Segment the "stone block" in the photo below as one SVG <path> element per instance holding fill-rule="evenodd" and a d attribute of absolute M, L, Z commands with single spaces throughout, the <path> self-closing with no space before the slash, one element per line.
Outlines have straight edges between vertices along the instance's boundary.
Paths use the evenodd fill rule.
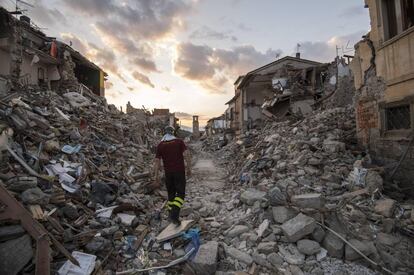
<path fill-rule="evenodd" d="M 266 195 L 266 193 L 255 189 L 248 189 L 248 190 L 242 193 L 240 197 L 240 200 L 244 203 L 250 206 L 251 206 L 257 201 L 261 201 Z"/>
<path fill-rule="evenodd" d="M 227 234 L 227 236 L 231 238 L 236 237 L 240 235 L 249 231 L 250 230 L 248 226 L 242 225 L 235 225 Z"/>
<path fill-rule="evenodd" d="M 191 266 L 197 274 L 204 275 L 214 275 L 217 269 L 218 251 L 218 242 L 214 241 L 210 241 L 200 246 L 199 250 L 197 254 L 194 259 L 190 263 Z"/>
<path fill-rule="evenodd" d="M 290 220 L 284 223 L 281 227 L 284 234 L 290 242 L 295 242 L 301 239 L 307 235 L 312 233 L 314 230 L 316 225 L 316 221 L 312 218 L 301 213 L 297 215 L 297 216 Z"/>
<path fill-rule="evenodd" d="M 235 248 L 230 246 L 224 245 L 226 255 L 230 256 L 232 258 L 244 263 L 248 265 L 251 265 L 253 262 L 253 260 L 251 256 L 250 255 Z"/>
<path fill-rule="evenodd" d="M 327 250 L 329 255 L 336 258 L 341 259 L 343 258 L 344 254 L 344 242 L 331 232 L 328 232 L 325 237 L 323 241 L 323 247 Z"/>
<path fill-rule="evenodd" d="M 310 194 L 305 194 L 297 195 L 293 196 L 291 200 L 293 204 L 301 208 L 323 209 L 325 203 L 324 198 L 321 193 L 308 193 Z"/>
<path fill-rule="evenodd" d="M 311 240 L 306 239 L 302 240 L 299 240 L 297 243 L 298 250 L 302 253 L 309 256 L 316 254 L 320 252 L 321 248 L 318 242 L 313 241 Z"/>
<path fill-rule="evenodd" d="M 316 225 L 315 229 L 312 233 L 312 238 L 319 243 L 321 243 L 322 242 L 324 238 L 326 233 L 325 232 L 324 230 L 320 225 Z"/>

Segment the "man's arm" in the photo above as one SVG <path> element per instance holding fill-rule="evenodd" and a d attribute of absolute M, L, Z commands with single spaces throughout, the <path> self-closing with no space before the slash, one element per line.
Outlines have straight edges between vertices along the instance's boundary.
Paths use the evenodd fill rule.
<path fill-rule="evenodd" d="M 183 154 L 184 156 L 186 168 L 186 173 L 188 178 L 191 177 L 192 174 L 191 171 L 192 166 L 191 161 L 191 155 L 189 151 L 190 150 L 185 150 Z"/>

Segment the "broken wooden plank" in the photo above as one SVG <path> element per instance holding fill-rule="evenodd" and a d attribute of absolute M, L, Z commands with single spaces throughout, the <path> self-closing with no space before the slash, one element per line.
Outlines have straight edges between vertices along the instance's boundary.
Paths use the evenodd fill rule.
<path fill-rule="evenodd" d="M 44 218 L 44 213 L 40 205 L 29 205 L 29 209 L 32 214 L 33 218 L 37 220 L 43 220 Z"/>

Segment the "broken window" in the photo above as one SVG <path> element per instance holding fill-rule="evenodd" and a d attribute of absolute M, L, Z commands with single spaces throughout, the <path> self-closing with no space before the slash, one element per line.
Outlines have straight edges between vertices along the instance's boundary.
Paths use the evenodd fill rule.
<path fill-rule="evenodd" d="M 396 1 L 392 0 L 383 0 L 384 4 L 383 6 L 384 12 L 383 16 L 384 16 L 385 25 L 386 31 L 385 39 L 390 39 L 398 34 L 398 27 L 396 10 Z"/>
<path fill-rule="evenodd" d="M 383 0 L 382 11 L 384 23 L 384 32 L 385 40 L 391 39 L 401 33 L 410 28 L 414 26 L 414 0 Z"/>
<path fill-rule="evenodd" d="M 410 105 L 402 105 L 404 106 L 390 107 L 385 109 L 386 126 L 386 130 L 403 130 L 410 129 L 411 127 L 410 109 Z"/>
<path fill-rule="evenodd" d="M 402 21 L 403 25 L 402 24 L 403 31 L 406 30 L 411 27 L 414 26 L 414 0 L 401 0 L 402 17 Z"/>

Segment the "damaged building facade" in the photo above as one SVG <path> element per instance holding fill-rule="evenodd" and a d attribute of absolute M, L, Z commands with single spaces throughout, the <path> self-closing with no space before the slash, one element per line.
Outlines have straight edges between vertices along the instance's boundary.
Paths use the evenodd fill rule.
<path fill-rule="evenodd" d="M 411 146 L 413 138 L 414 120 L 414 2 L 405 0 L 388 1 L 384 0 L 366 0 L 365 3 L 369 10 L 371 22 L 371 31 L 355 47 L 355 57 L 351 65 L 355 79 L 356 97 L 357 133 L 359 142 L 380 161 L 387 163 L 394 163 L 401 159 L 401 165 L 396 176 L 402 180 L 411 178 L 414 173 L 412 167 L 414 152 Z"/>
<path fill-rule="evenodd" d="M 104 96 L 105 94 L 104 82 L 107 75 L 103 70 L 66 44 L 46 35 L 37 28 L 32 26 L 30 18 L 23 15 L 18 19 L 16 18 L 5 9 L 0 7 L 0 75 L 3 79 L 0 84 L 5 86 L 6 79 L 10 79 L 11 83 L 26 86 L 44 86 L 52 89 L 65 88 L 75 88 L 82 89 L 87 88 L 97 95 Z"/>
<path fill-rule="evenodd" d="M 323 73 L 326 69 L 324 64 L 317 62 L 300 58 L 300 53 L 295 57 L 287 56 L 250 72 L 245 75 L 238 78 L 235 83 L 235 96 L 227 103 L 228 107 L 226 113 L 227 124 L 238 134 L 246 130 L 254 128 L 260 125 L 267 116 L 273 116 L 273 113 L 277 113 L 286 107 L 279 105 L 275 108 L 275 101 L 268 106 L 270 110 L 263 112 L 263 104 L 274 99 L 277 92 L 281 92 L 284 98 L 280 102 L 287 103 L 288 106 L 292 105 L 294 109 L 304 114 L 308 113 L 312 111 L 311 104 L 314 104 L 316 92 L 323 82 Z M 292 90 L 286 89 L 297 87 L 299 85 L 302 89 L 302 93 L 296 95 L 301 97 L 301 103 L 293 103 L 300 100 L 289 100 L 293 98 Z M 290 83 L 291 79 L 295 79 L 295 83 Z"/>

